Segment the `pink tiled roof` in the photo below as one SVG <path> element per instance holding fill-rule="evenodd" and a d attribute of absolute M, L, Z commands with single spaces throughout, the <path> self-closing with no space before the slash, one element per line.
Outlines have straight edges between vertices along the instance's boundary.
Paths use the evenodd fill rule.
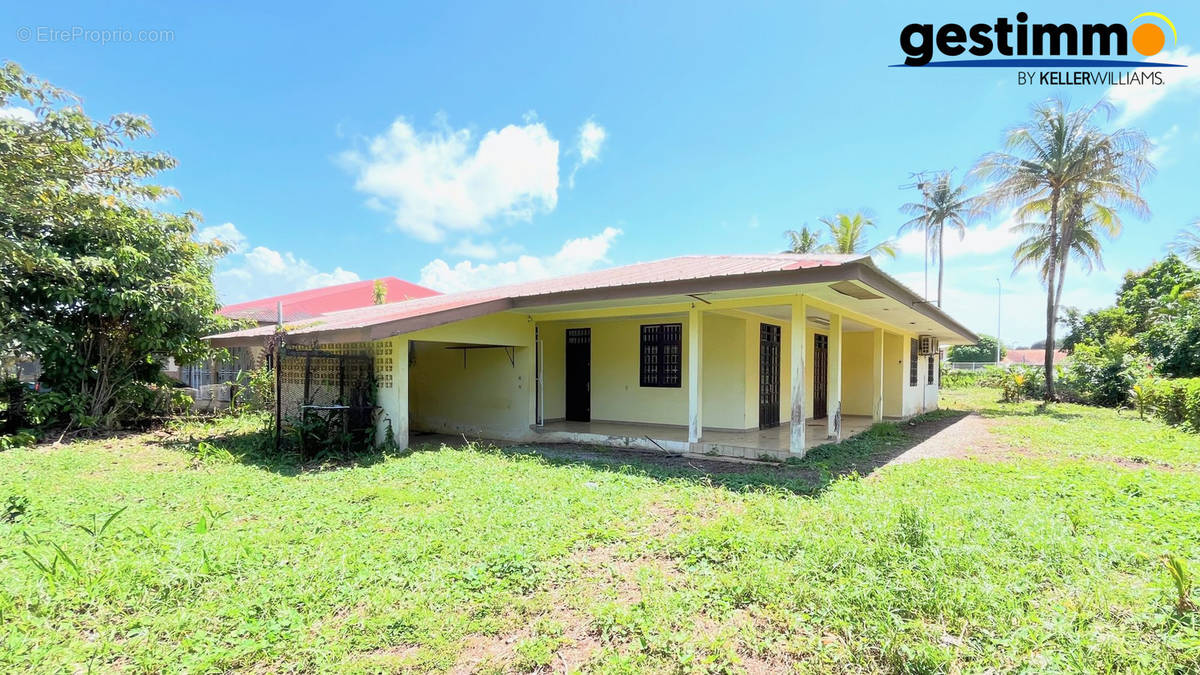
<path fill-rule="evenodd" d="M 1042 349 L 1009 349 L 1006 353 L 1002 363 L 1016 364 L 1043 364 L 1044 362 L 1046 351 Z M 1054 359 L 1056 363 L 1061 362 L 1069 358 L 1069 354 L 1062 350 L 1055 350 Z"/>
<path fill-rule="evenodd" d="M 282 303 L 285 321 L 297 321 L 314 318 L 329 312 L 364 307 L 373 305 L 375 280 L 365 280 L 253 300 L 224 306 L 217 313 L 223 316 L 272 323 L 277 320 L 277 303 Z M 439 292 L 393 277 L 383 277 L 383 281 L 387 289 L 386 299 L 391 302 L 434 296 Z"/>

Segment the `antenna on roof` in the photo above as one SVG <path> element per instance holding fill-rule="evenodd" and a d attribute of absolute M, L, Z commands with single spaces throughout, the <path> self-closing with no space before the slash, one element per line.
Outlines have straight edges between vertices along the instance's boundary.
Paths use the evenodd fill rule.
<path fill-rule="evenodd" d="M 277 301 L 277 326 L 282 328 L 283 322 L 283 314 L 282 301 Z"/>

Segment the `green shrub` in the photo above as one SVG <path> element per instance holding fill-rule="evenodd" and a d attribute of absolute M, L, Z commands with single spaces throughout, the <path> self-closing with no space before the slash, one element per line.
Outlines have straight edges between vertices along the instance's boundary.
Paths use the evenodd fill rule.
<path fill-rule="evenodd" d="M 0 451 L 23 447 L 28 447 L 37 443 L 38 437 L 29 430 L 20 430 L 12 434 L 6 435 L 0 435 Z"/>
<path fill-rule="evenodd" d="M 238 372 L 231 399 L 230 411 L 235 413 L 254 412 L 260 412 L 272 410 L 274 406 L 275 390 L 275 372 L 264 365 L 256 369 Z"/>
<path fill-rule="evenodd" d="M 1120 335 L 1113 335 L 1100 345 L 1085 343 L 1076 346 L 1072 359 L 1064 369 L 1060 382 L 1061 388 L 1068 398 L 1077 399 L 1084 403 L 1109 407 L 1119 407 L 1130 403 L 1134 385 L 1153 373 L 1153 365 L 1147 356 L 1135 352 L 1136 343 L 1134 339 Z"/>
<path fill-rule="evenodd" d="M 1141 404 L 1144 409 L 1153 413 L 1169 425 L 1178 426 L 1193 432 L 1200 432 L 1200 378 L 1163 379 L 1155 378 L 1145 378 L 1137 383 L 1141 391 L 1140 398 L 1144 399 Z"/>
<path fill-rule="evenodd" d="M 970 371 L 964 370 L 959 370 L 943 367 L 941 382 L 941 388 L 956 389 L 978 386 L 983 386 L 982 383 L 984 372 L 977 370 Z"/>

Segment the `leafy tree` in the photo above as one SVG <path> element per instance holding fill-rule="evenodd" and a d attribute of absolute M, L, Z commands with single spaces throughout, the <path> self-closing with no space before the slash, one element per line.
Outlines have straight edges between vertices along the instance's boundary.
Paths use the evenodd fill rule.
<path fill-rule="evenodd" d="M 877 227 L 874 220 L 860 212 L 852 214 L 839 213 L 833 216 L 820 218 L 821 222 L 825 225 L 830 236 L 831 242 L 822 246 L 821 250 L 825 253 L 883 255 L 895 258 L 895 247 L 889 240 L 869 247 L 865 240 L 868 229 Z"/>
<path fill-rule="evenodd" d="M 1133 324 L 1130 329 L 1130 334 L 1146 332 L 1157 318 L 1171 312 L 1170 306 L 1194 297 L 1194 290 L 1200 287 L 1200 271 L 1189 266 L 1177 255 L 1169 254 L 1163 260 L 1153 263 L 1140 273 L 1130 272 L 1126 274 L 1118 293 L 1117 305 L 1131 314 Z"/>
<path fill-rule="evenodd" d="M 381 305 L 386 303 L 388 289 L 385 283 L 382 279 L 376 279 L 373 285 L 373 304 L 377 305 Z"/>
<path fill-rule="evenodd" d="M 953 185 L 951 172 L 944 172 L 937 175 L 932 181 L 921 184 L 922 201 L 903 204 L 901 211 L 914 217 L 902 225 L 899 230 L 901 234 L 919 229 L 925 233 L 925 244 L 927 252 L 931 250 L 938 267 L 937 306 L 941 308 L 944 273 L 944 235 L 948 226 L 962 239 L 966 232 L 967 219 L 973 207 L 973 200 L 966 196 L 966 185 Z"/>
<path fill-rule="evenodd" d="M 126 144 L 149 136 L 153 132 L 146 118 L 117 114 L 105 123 L 88 118 L 71 95 L 25 73 L 18 65 L 6 62 L 0 70 L 0 107 L 23 103 L 37 108 L 37 118 L 31 122 L 0 118 L 0 332 L 3 342 L 34 354 L 43 364 L 42 380 L 61 396 L 75 423 L 114 426 L 149 405 L 154 395 L 147 385 L 160 378 L 162 360 L 169 356 L 185 362 L 207 357 L 210 350 L 200 337 L 229 327 L 229 322 L 214 315 L 219 305 L 210 279 L 214 262 L 224 251 L 223 244 L 192 241 L 198 216 L 157 211 L 154 206 L 173 192 L 144 181 L 176 164 L 167 154 L 129 149 Z"/>
<path fill-rule="evenodd" d="M 1200 271 L 1187 265 L 1177 256 L 1172 254 L 1140 271 L 1126 273 L 1114 306 L 1082 314 L 1068 308 L 1064 322 L 1070 329 L 1063 346 L 1077 354 L 1081 347 L 1104 348 L 1115 336 L 1135 340 L 1132 352 L 1151 356 L 1159 372 L 1168 376 L 1185 377 L 1200 376 Z"/>
<path fill-rule="evenodd" d="M 997 339 L 993 336 L 980 333 L 978 342 L 973 345 L 955 345 L 950 347 L 947 354 L 948 362 L 965 363 L 969 362 L 978 363 L 994 363 L 996 359 L 996 353 Z M 1000 355 L 1002 360 L 1007 353 L 1007 349 L 1001 344 Z"/>
<path fill-rule="evenodd" d="M 1145 206 L 1139 195 L 1142 182 L 1154 171 L 1147 158 L 1151 144 L 1142 132 L 1122 129 L 1106 134 L 1091 121 L 1103 105 L 1072 111 L 1059 99 L 1035 106 L 1032 121 L 1008 131 L 1005 151 L 986 154 L 973 170 L 978 177 L 994 180 L 981 198 L 989 206 L 1017 205 L 1020 217 L 1044 216 L 1044 221 L 1029 224 L 1025 231 L 1029 236 L 1013 257 L 1017 267 L 1035 265 L 1047 290 L 1046 315 L 1046 344 L 1056 344 L 1055 332 L 1068 262 L 1073 259 L 1092 265 L 1098 260 L 1099 241 L 1094 238 L 1097 232 L 1119 226 L 1116 211 L 1125 208 L 1144 213 Z M 1045 399 L 1054 400 L 1054 350 L 1045 350 Z"/>
<path fill-rule="evenodd" d="M 1068 328 L 1067 334 L 1062 341 L 1062 348 L 1072 354 L 1077 346 L 1083 344 L 1100 345 L 1110 335 L 1122 335 L 1129 336 L 1134 333 L 1134 317 L 1123 307 L 1113 307 L 1093 311 L 1085 314 L 1074 308 L 1066 308 L 1063 322 Z M 1045 343 L 1041 342 L 1042 347 L 1038 347 L 1036 342 L 1034 348 L 1043 348 Z"/>
<path fill-rule="evenodd" d="M 806 224 L 799 231 L 795 230 L 790 230 L 784 231 L 789 240 L 789 247 L 783 253 L 802 254 L 806 254 L 813 253 L 819 250 L 821 237 L 819 232 L 811 230 Z"/>

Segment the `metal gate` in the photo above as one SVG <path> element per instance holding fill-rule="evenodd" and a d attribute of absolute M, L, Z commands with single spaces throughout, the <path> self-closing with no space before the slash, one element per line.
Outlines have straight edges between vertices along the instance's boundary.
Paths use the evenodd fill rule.
<path fill-rule="evenodd" d="M 287 438 L 294 443 L 304 460 L 322 453 L 345 453 L 373 447 L 375 399 L 373 358 L 367 353 L 337 353 L 299 346 L 279 346 L 276 373 L 276 423 L 275 438 L 276 450 L 280 449 Z"/>
<path fill-rule="evenodd" d="M 828 336 L 817 334 L 814 338 L 814 365 L 813 400 L 814 408 L 813 417 L 817 419 L 826 418 L 828 414 Z"/>
<path fill-rule="evenodd" d="M 779 426 L 780 395 L 780 368 L 781 326 L 763 323 L 760 329 L 759 416 L 759 428 L 764 429 Z"/>

